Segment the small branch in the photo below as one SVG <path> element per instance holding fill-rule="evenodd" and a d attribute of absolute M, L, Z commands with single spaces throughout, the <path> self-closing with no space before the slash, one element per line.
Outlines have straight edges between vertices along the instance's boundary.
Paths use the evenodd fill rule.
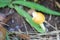
<path fill-rule="evenodd" d="M 56 30 L 56 28 L 52 25 L 46 21 L 44 22 Z"/>
<path fill-rule="evenodd" d="M 5 26 L 9 26 L 9 25 L 3 22 L 0 22 L 0 24 L 7 25 Z"/>
<path fill-rule="evenodd" d="M 23 18 L 22 21 L 23 19 L 23 24 L 26 30 L 27 36 L 28 34 L 28 30 L 25 22 Z"/>
<path fill-rule="evenodd" d="M 55 3 L 58 8 L 60 8 L 60 4 L 56 1 Z"/>
<path fill-rule="evenodd" d="M 52 15 L 50 15 L 48 21 L 50 21 L 52 17 Z"/>

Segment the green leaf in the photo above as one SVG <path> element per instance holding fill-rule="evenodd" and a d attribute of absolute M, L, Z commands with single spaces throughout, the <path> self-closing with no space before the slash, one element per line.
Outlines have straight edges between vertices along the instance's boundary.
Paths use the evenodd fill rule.
<path fill-rule="evenodd" d="M 60 12 L 57 12 L 47 8 L 39 4 L 33 2 L 25 1 L 14 1 L 13 4 L 19 4 L 30 8 L 35 9 L 39 11 L 41 11 L 45 13 L 53 15 L 57 15 L 60 16 Z"/>
<path fill-rule="evenodd" d="M 25 0 L 15 0 L 18 1 L 27 1 Z"/>
<path fill-rule="evenodd" d="M 0 8 L 2 7 L 6 7 L 5 6 L 9 5 L 12 0 L 0 0 Z"/>
<path fill-rule="evenodd" d="M 7 3 L 0 3 L 0 8 L 3 7 L 7 6 Z"/>
<path fill-rule="evenodd" d="M 10 40 L 10 39 L 8 35 L 9 35 L 7 31 L 6 34 L 6 40 Z"/>
<path fill-rule="evenodd" d="M 0 0 L 0 2 L 11 2 L 13 0 Z"/>
<path fill-rule="evenodd" d="M 8 5 L 9 8 L 13 9 L 14 8 L 12 4 Z"/>
<path fill-rule="evenodd" d="M 24 17 L 25 17 L 26 21 L 34 28 L 39 32 L 43 33 L 44 32 L 40 26 L 32 21 L 32 17 L 26 12 L 22 9 L 17 6 L 15 6 L 15 9 L 18 13 L 20 15 Z"/>

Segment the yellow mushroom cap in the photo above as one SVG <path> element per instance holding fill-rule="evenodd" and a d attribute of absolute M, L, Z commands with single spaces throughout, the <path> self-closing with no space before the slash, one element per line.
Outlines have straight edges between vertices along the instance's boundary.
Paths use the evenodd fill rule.
<path fill-rule="evenodd" d="M 33 17 L 32 19 L 35 23 L 39 24 L 43 23 L 45 21 L 45 17 L 42 13 L 38 12 L 34 12 L 32 13 Z"/>

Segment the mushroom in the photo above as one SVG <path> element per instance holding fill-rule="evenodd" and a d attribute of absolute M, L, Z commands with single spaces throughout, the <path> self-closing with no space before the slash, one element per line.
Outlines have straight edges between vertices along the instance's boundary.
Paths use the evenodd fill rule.
<path fill-rule="evenodd" d="M 50 26 L 54 29 L 56 30 L 56 28 L 48 22 L 45 20 L 45 16 L 40 12 L 35 12 L 35 10 L 32 14 L 33 18 L 32 19 L 35 23 L 39 24 L 41 27 L 45 32 L 49 30 L 44 26 L 43 22 L 44 23 L 45 23 Z"/>
<path fill-rule="evenodd" d="M 49 30 L 49 29 L 44 26 L 44 22 L 45 23 L 51 27 L 56 30 L 56 28 L 47 21 L 46 22 L 45 17 L 41 12 L 37 12 L 33 9 L 29 9 L 31 10 L 28 10 L 28 13 L 32 16 L 32 20 L 37 24 L 39 24 L 42 29 L 46 32 L 50 31 Z"/>
<path fill-rule="evenodd" d="M 36 12 L 36 11 L 32 9 L 27 12 L 34 17 L 31 19 L 36 23 L 40 25 L 41 28 L 45 31 L 46 31 L 46 28 L 43 23 L 45 22 L 45 16 L 40 12 Z"/>
<path fill-rule="evenodd" d="M 35 23 L 40 24 L 44 22 L 45 21 L 45 17 L 42 13 L 38 12 L 33 12 L 32 14 L 33 18 L 32 18 Z"/>
<path fill-rule="evenodd" d="M 45 17 L 42 13 L 38 12 L 33 12 L 32 14 L 33 18 L 32 19 L 35 23 L 39 24 L 44 31 L 46 31 L 46 29 L 43 23 L 44 23 L 45 19 Z"/>

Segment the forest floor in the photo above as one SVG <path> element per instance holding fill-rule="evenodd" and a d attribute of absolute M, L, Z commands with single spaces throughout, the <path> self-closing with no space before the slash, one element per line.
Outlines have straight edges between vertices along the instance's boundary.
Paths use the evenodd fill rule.
<path fill-rule="evenodd" d="M 19 14 L 18 15 L 16 11 L 14 11 L 13 9 L 9 9 L 9 8 L 2 8 L 0 9 L 0 14 L 2 13 L 4 15 L 7 17 L 6 14 L 8 14 L 8 16 L 11 16 L 9 17 L 10 18 L 9 21 L 7 23 L 9 26 L 4 25 L 4 26 L 8 31 L 17 31 L 18 29 L 17 28 L 19 28 L 22 32 L 25 32 L 27 35 L 28 33 L 37 33 L 36 30 L 33 28 L 25 21 L 25 19 L 21 16 Z M 44 23 L 46 27 L 48 29 L 48 32 L 54 33 L 56 30 L 59 32 L 58 30 L 60 30 L 60 16 L 48 15 L 48 14 L 43 13 L 45 16 L 46 17 L 46 21 L 48 22 Z M 58 2 L 60 4 L 59 1 L 54 1 L 54 0 L 39 0 L 35 2 L 38 3 L 52 10 L 60 12 L 60 7 L 59 7 L 60 5 L 58 7 L 57 5 L 56 2 Z M 29 10 L 27 7 L 23 7 L 26 11 Z M 42 37 L 44 37 L 46 34 L 45 34 Z M 32 1 L 32 0 L 28 0 L 28 1 Z M 49 35 L 45 37 L 49 37 Z M 11 15 L 10 13 L 12 13 Z M 35 36 L 37 36 L 34 34 Z M 54 36 L 56 36 L 55 34 Z M 37 37 L 36 39 L 38 39 Z M 52 31 L 54 31 L 52 32 Z M 31 37 L 31 38 L 33 38 Z M 34 1 L 33 1 L 34 2 Z M 11 17 L 11 18 L 10 17 Z M 47 23 L 47 24 L 46 23 Z M 49 33 L 48 33 L 49 34 Z M 31 34 L 30 34 L 31 35 Z M 41 34 L 42 35 L 42 34 Z M 58 36 L 59 37 L 59 36 Z M 33 40 L 33 39 L 32 40 Z"/>

